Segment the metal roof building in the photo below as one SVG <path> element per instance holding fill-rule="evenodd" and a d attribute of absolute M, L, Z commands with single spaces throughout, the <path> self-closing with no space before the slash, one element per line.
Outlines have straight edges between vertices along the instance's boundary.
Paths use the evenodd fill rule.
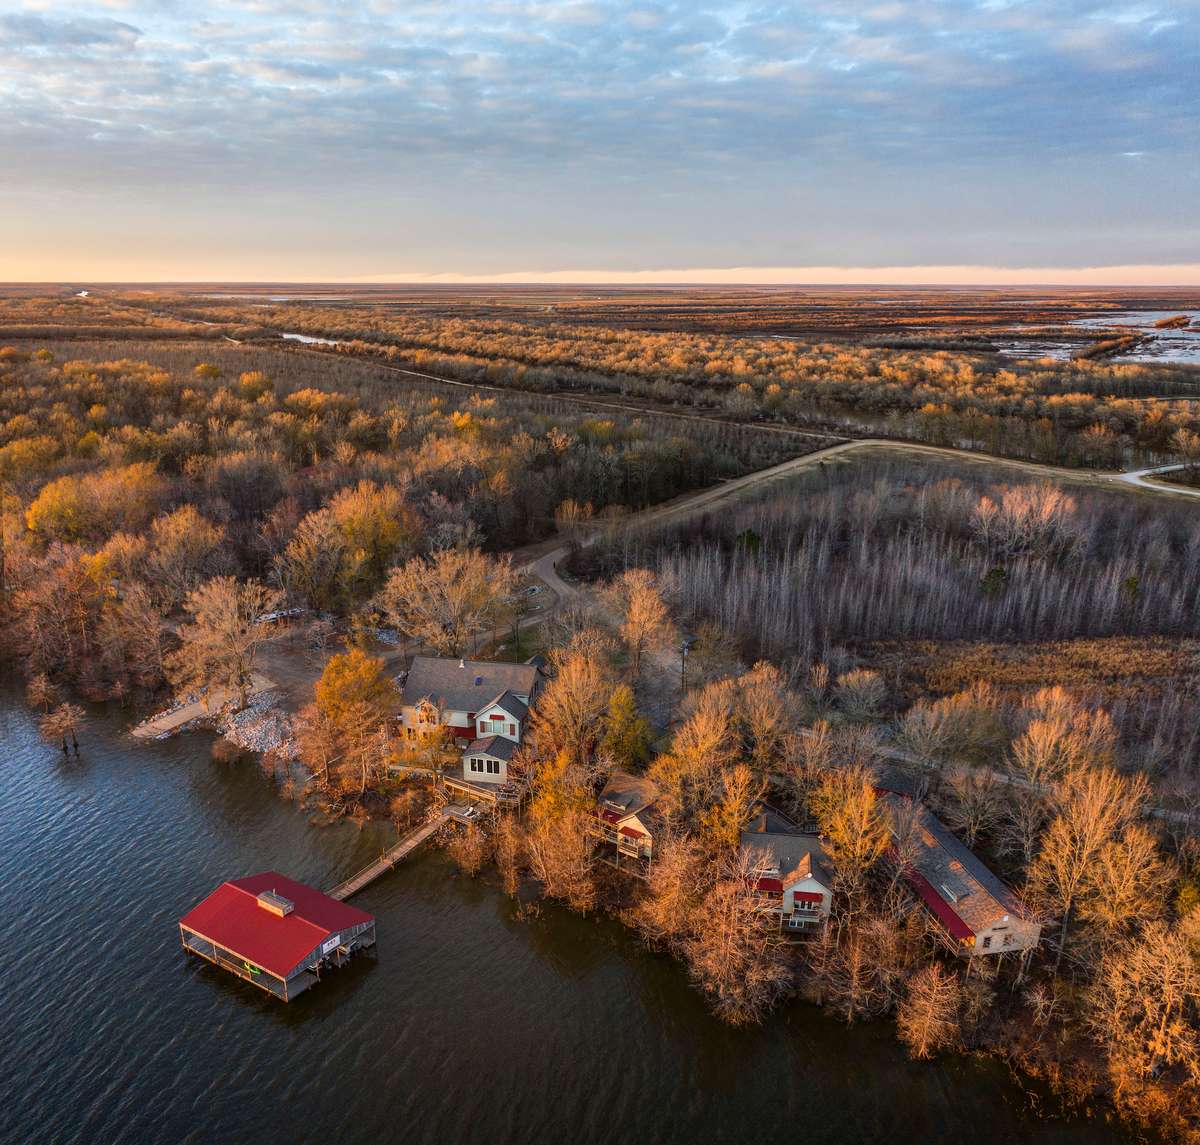
<path fill-rule="evenodd" d="M 224 883 L 179 920 L 182 947 L 287 1002 L 320 980 L 322 970 L 343 964 L 357 951 L 375 945 L 375 917 L 276 872 L 269 871 Z"/>

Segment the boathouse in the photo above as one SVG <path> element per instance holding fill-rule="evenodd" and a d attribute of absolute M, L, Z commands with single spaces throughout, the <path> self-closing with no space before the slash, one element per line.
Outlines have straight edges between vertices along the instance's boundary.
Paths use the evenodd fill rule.
<path fill-rule="evenodd" d="M 224 883 L 179 920 L 182 947 L 287 1002 L 318 982 L 324 970 L 343 965 L 356 952 L 375 944 L 375 917 L 278 873 L 269 871 Z"/>

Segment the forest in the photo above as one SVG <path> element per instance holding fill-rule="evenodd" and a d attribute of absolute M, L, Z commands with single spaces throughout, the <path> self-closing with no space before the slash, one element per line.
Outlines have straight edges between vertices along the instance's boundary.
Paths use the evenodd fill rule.
<path fill-rule="evenodd" d="M 394 312 L 384 307 L 275 304 L 197 306 L 192 299 L 174 312 L 199 320 L 228 324 L 255 322 L 264 329 L 302 333 L 338 341 L 337 353 L 405 364 L 445 377 L 533 391 L 606 393 L 739 419 L 948 445 L 1059 465 L 1121 468 L 1128 462 L 1170 462 L 1200 448 L 1200 375 L 1195 367 L 1153 363 L 1112 363 L 1101 358 L 1012 360 L 993 353 L 873 345 L 859 337 L 815 342 L 780 336 L 760 337 L 656 332 L 545 320 L 466 319 Z"/>
<path fill-rule="evenodd" d="M 1052 485 L 1024 478 L 1005 482 L 953 461 L 907 458 L 882 451 L 843 465 L 827 464 L 716 514 L 665 526 L 611 530 L 605 540 L 574 555 L 571 566 L 582 575 L 603 580 L 629 567 L 648 567 L 671 586 L 681 613 L 696 631 L 710 624 L 735 640 L 744 663 L 766 658 L 802 675 L 813 662 L 880 670 L 889 682 L 894 709 L 922 694 L 944 697 L 983 681 L 1017 693 L 1060 684 L 1109 706 L 1126 736 L 1131 756 L 1157 771 L 1194 782 L 1200 761 L 1200 711 L 1195 640 L 1200 636 L 1200 518 L 1189 505 L 1160 504 L 1148 522 L 1142 501 L 1122 493 Z"/>
<path fill-rule="evenodd" d="M 289 604 L 350 614 L 367 602 L 394 562 L 457 545 L 508 549 L 555 532 L 557 520 L 617 514 L 805 451 L 804 439 L 655 416 L 593 416 L 549 399 L 515 397 L 503 404 L 458 388 L 404 385 L 351 361 L 334 365 L 255 349 L 147 345 L 142 360 L 58 359 L 58 349 L 0 349 L 0 442 L 6 642 L 32 673 L 72 683 L 91 698 L 118 697 L 162 687 L 169 615 L 205 580 L 217 575 L 258 578 L 286 592 Z"/>

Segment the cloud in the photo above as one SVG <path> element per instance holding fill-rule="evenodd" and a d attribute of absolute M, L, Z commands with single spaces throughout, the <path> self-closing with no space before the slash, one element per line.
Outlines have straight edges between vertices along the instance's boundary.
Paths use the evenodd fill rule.
<path fill-rule="evenodd" d="M 0 16 L 0 43 L 11 50 L 41 49 L 73 51 L 80 48 L 107 48 L 130 49 L 135 45 L 141 33 L 137 27 L 108 18 L 88 18 L 52 19 L 33 13 L 10 13 Z"/>
<path fill-rule="evenodd" d="M 842 241 L 847 261 L 861 261 L 872 242 L 882 258 L 928 228 L 927 260 L 1000 260 L 1012 243 L 1051 242 L 1047 257 L 1079 259 L 1088 242 L 1123 242 L 1115 256 L 1133 261 L 1173 244 L 1181 258 L 1199 257 L 1200 239 L 1180 204 L 1195 197 L 1200 48 L 1194 0 L 1092 3 L 1085 0 L 780 0 L 734 4 L 697 0 L 527 0 L 376 0 L 357 6 L 326 0 L 210 0 L 201 15 L 177 0 L 66 1 L 42 12 L 33 4 L 0 18 L 0 135 L 9 183 L 56 195 L 174 196 L 164 221 L 222 194 L 228 210 L 303 186 L 314 219 L 331 228 L 338 193 L 359 193 L 373 204 L 432 196 L 493 219 L 494 236 L 562 230 L 547 249 L 564 260 L 569 234 L 602 245 L 601 227 L 628 232 L 620 241 L 662 244 L 646 256 L 711 263 L 720 244 L 791 260 Z M 957 217 L 960 249 L 950 250 L 941 221 Z"/>

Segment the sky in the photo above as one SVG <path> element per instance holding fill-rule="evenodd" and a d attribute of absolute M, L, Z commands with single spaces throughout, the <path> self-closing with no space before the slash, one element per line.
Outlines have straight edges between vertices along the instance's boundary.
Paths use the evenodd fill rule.
<path fill-rule="evenodd" d="M 585 0 L 331 3 L 321 0 L 0 1 L 0 281 L 322 281 L 1115 282 L 1200 284 L 1200 0 L 888 0 L 725 3 Z"/>

